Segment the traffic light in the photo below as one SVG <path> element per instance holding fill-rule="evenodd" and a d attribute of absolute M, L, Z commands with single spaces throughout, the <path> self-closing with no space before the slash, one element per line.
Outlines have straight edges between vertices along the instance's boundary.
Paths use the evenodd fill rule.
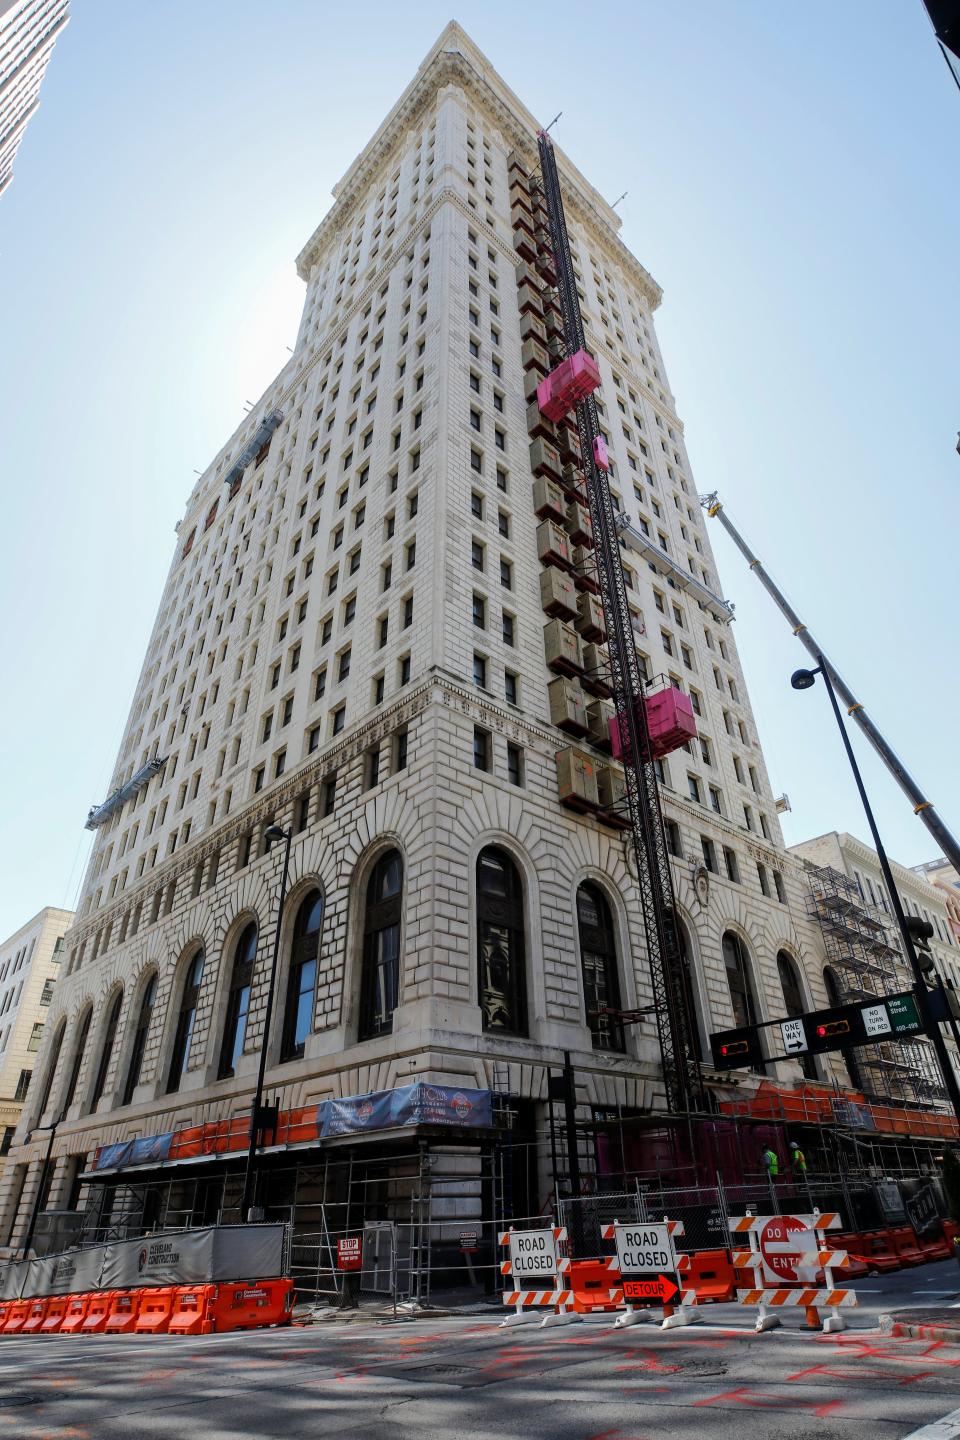
<path fill-rule="evenodd" d="M 851 1034 L 851 1027 L 846 1018 L 819 1024 L 816 1028 L 818 1038 L 836 1037 Z"/>
<path fill-rule="evenodd" d="M 764 1062 L 764 1056 L 760 1041 L 758 1027 L 750 1026 L 724 1032 L 718 1032 L 710 1036 L 711 1051 L 714 1068 L 718 1070 L 748 1069 L 761 1067 Z"/>

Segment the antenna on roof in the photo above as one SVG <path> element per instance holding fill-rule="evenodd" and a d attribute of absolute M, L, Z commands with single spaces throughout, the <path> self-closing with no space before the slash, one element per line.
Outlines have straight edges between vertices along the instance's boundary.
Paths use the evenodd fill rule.
<path fill-rule="evenodd" d="M 618 204 L 627 196 L 628 192 L 625 191 L 613 202 L 611 208 L 615 209 Z"/>
<path fill-rule="evenodd" d="M 548 133 L 561 117 L 564 112 L 559 112 L 550 123 L 544 129 L 543 133 Z"/>

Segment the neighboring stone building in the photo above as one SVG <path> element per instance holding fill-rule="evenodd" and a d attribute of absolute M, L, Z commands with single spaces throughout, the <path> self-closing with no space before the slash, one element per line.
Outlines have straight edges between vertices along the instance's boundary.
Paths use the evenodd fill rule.
<path fill-rule="evenodd" d="M 37 1060 L 60 968 L 64 937 L 74 918 L 71 911 L 47 907 L 0 945 L 0 1177 L 21 1115 Z"/>
<path fill-rule="evenodd" d="M 860 991 L 877 994 L 911 990 L 913 981 L 876 851 L 847 833 L 832 832 L 790 847 L 790 853 L 805 862 L 811 889 L 811 912 L 822 926 L 830 1004 L 860 998 Z M 927 1047 L 914 1042 L 896 1054 L 881 1047 L 862 1051 L 850 1077 L 869 1090 L 884 1083 L 906 1104 L 942 1097 L 942 1082 Z M 960 987 L 960 942 L 951 927 L 946 895 L 915 870 L 891 861 L 890 866 L 905 912 L 928 922 L 934 928 L 930 946 L 938 971 L 948 986 Z M 945 1032 L 951 1054 L 958 1055 L 952 1038 Z"/>
<path fill-rule="evenodd" d="M 57 38 L 68 22 L 68 0 L 0 0 L 0 195 L 10 183 L 14 159 L 29 121 L 39 105 L 39 90 Z"/>
<path fill-rule="evenodd" d="M 950 933 L 955 941 L 960 945 L 960 878 L 955 867 L 944 857 L 911 868 L 915 873 L 921 876 L 935 889 L 940 893 L 947 910 Z"/>
<path fill-rule="evenodd" d="M 82 1166 L 91 1228 L 238 1216 L 242 1148 L 261 1044 L 268 1045 L 267 1091 L 282 1113 L 263 1167 L 262 1202 L 315 1228 L 318 1202 L 354 1200 L 353 1216 L 405 1216 L 428 1185 L 462 1218 L 538 1213 L 551 1189 L 549 1071 L 572 1057 L 586 1166 L 632 1172 L 692 1162 L 678 1129 L 648 1138 L 664 1109 L 654 1017 L 625 1026 L 607 1012 L 649 1006 L 651 990 L 632 855 L 616 807 L 560 794 L 557 756 L 576 748 L 616 795 L 599 689 L 605 657 L 595 613 L 547 561 L 528 430 L 529 294 L 549 295 L 517 276 L 510 175 L 535 165 L 537 122 L 454 23 L 335 190 L 335 203 L 297 259 L 307 293 L 294 355 L 192 488 L 107 798 L 87 819 L 96 838 L 24 1128 L 60 1116 L 49 1208 L 63 1207 Z M 590 351 L 598 358 L 616 504 L 632 521 L 626 558 L 637 645 L 651 678 L 664 673 L 692 695 L 701 738 L 663 761 L 662 792 L 678 911 L 704 1055 L 710 1031 L 826 1004 L 820 934 L 809 918 L 804 870 L 786 853 L 743 673 L 653 325 L 661 290 L 618 238 L 619 216 L 561 153 L 559 159 Z M 0 1194 L 0 1243 L 22 1238 L 43 1155 L 38 1141 L 17 1145 L 13 1179 Z M 272 1032 L 263 1031 L 282 856 L 261 838 L 272 820 L 294 831 Z M 558 645 L 573 654 L 572 694 L 557 685 Z M 740 1073 L 715 1092 L 757 1093 L 762 1077 Z M 800 1080 L 799 1063 L 787 1061 L 763 1082 Z M 581 539 L 577 577 L 590 573 L 589 545 Z M 843 1070 L 821 1061 L 810 1073 L 828 1081 Z M 612 1116 L 621 1127 L 616 1147 L 601 1142 Z M 553 629 L 557 605 L 580 628 Z M 461 1125 L 435 1123 L 444 1105 Z"/>

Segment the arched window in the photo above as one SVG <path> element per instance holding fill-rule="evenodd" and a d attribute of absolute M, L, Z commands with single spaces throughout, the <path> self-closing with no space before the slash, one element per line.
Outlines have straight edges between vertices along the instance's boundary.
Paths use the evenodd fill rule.
<path fill-rule="evenodd" d="M 84 1056 L 85 1048 L 89 1033 L 92 1015 L 92 1006 L 89 1006 L 79 1024 L 67 1087 L 61 1113 L 66 1113 L 73 1103 Z"/>
<path fill-rule="evenodd" d="M 609 1009 L 620 1010 L 621 1002 L 613 924 L 609 904 L 599 887 L 588 882 L 580 885 L 577 892 L 577 917 L 587 1022 L 591 1031 L 593 1047 L 599 1049 L 624 1051 L 623 1024 L 615 1017 L 601 1012 Z"/>
<path fill-rule="evenodd" d="M 676 916 L 674 921 L 690 1024 L 690 1042 L 692 1057 L 698 1061 L 703 1061 L 703 1048 L 699 1018 L 699 1008 L 697 1000 L 697 991 L 694 979 L 692 955 L 689 939 L 684 925 Z"/>
<path fill-rule="evenodd" d="M 204 953 L 201 948 L 193 956 L 187 966 L 184 978 L 167 1083 L 167 1094 L 178 1090 L 187 1066 L 204 961 Z"/>
<path fill-rule="evenodd" d="M 480 853 L 477 863 L 477 906 L 479 994 L 484 1029 L 526 1035 L 527 1025 L 523 893 L 519 872 L 509 855 L 499 848 L 489 847 Z"/>
<path fill-rule="evenodd" d="M 746 949 L 739 937 L 735 933 L 727 931 L 722 937 L 722 949 L 736 1028 L 757 1024 L 757 1013 Z"/>
<path fill-rule="evenodd" d="M 36 1124 L 41 1121 L 48 1105 L 54 1079 L 62 1048 L 66 1027 L 66 1021 L 62 1019 L 52 1042 L 39 1107 L 36 1111 L 34 1117 Z"/>
<path fill-rule="evenodd" d="M 91 1111 L 95 1110 L 98 1103 L 103 1094 L 113 1051 L 123 998 L 123 989 L 117 991 L 111 1003 L 108 1013 L 94 1087 L 90 1102 Z"/>
<path fill-rule="evenodd" d="M 133 1039 L 121 1103 L 125 1105 L 131 1102 L 135 1089 L 139 1083 L 146 1043 L 151 1021 L 157 986 L 157 974 L 152 974 L 143 991 Z"/>
<path fill-rule="evenodd" d="M 364 1040 L 392 1030 L 393 1013 L 397 1003 L 399 984 L 399 967 L 403 872 L 403 862 L 399 852 L 391 849 L 376 864 L 368 881 L 365 907 L 359 1039 Z"/>
<path fill-rule="evenodd" d="M 792 958 L 785 950 L 777 954 L 777 964 L 787 1017 L 796 1017 L 804 1014 L 806 1009 L 798 971 Z M 817 1079 L 817 1074 L 813 1056 L 804 1054 L 799 1057 L 804 1076 L 809 1079 Z"/>
<path fill-rule="evenodd" d="M 310 1031 L 312 1023 L 313 1001 L 316 983 L 318 950 L 323 911 L 323 895 L 317 890 L 306 897 L 298 910 L 294 926 L 281 1041 L 281 1062 L 302 1058 L 304 1053 L 306 1037 Z"/>
<path fill-rule="evenodd" d="M 226 1016 L 218 1072 L 219 1079 L 235 1076 L 237 1063 L 243 1050 L 257 944 L 257 926 L 252 923 L 245 927 L 236 943 L 226 1006 Z"/>

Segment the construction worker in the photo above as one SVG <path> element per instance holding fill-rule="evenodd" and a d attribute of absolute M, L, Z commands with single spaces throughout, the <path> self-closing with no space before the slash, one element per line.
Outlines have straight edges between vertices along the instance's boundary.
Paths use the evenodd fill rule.
<path fill-rule="evenodd" d="M 807 1176 L 808 1165 L 804 1153 L 797 1142 L 790 1142 L 791 1161 L 794 1177 L 805 1180 Z"/>
<path fill-rule="evenodd" d="M 767 1173 L 768 1179 L 773 1180 L 778 1176 L 779 1170 L 779 1159 L 777 1154 L 769 1144 L 768 1144 L 762 1153 L 761 1159 Z"/>

